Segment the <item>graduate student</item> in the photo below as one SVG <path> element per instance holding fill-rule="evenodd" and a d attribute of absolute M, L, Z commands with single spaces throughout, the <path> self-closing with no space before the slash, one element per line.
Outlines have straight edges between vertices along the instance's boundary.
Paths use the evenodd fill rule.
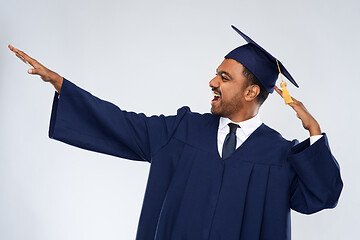
<path fill-rule="evenodd" d="M 245 39 L 248 43 L 229 52 L 216 70 L 217 75 L 208 83 L 215 95 L 211 103 L 211 113 L 201 114 L 192 111 L 186 106 L 179 108 L 176 115 L 168 116 L 161 115 L 148 117 L 141 113 L 128 112 L 106 101 L 99 99 L 58 74 L 48 69 L 26 54 L 10 45 L 9 48 L 21 59 L 33 67 L 28 73 L 38 75 L 46 82 L 50 82 L 56 89 L 53 101 L 49 131 L 49 137 L 78 147 L 123 158 L 149 162 L 151 166 L 138 227 L 136 239 L 143 240 L 290 240 L 290 209 L 306 214 L 311 214 L 327 208 L 334 208 L 337 204 L 343 185 L 338 164 L 330 150 L 326 134 L 321 132 L 320 126 L 301 102 L 291 97 L 286 89 L 285 82 L 280 83 L 284 91 L 274 86 L 280 72 L 294 85 L 298 86 L 281 62 L 239 30 L 233 26 L 235 31 Z M 258 113 L 259 109 L 268 96 L 275 89 L 294 110 L 309 134 L 309 138 L 302 142 L 285 140 L 279 133 L 262 122 Z"/>

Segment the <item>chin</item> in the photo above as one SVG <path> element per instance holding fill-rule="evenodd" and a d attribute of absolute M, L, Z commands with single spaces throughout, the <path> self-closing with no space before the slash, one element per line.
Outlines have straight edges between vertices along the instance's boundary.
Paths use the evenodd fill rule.
<path fill-rule="evenodd" d="M 212 106 L 210 111 L 211 111 L 212 114 L 215 115 L 222 117 L 223 117 L 223 115 L 221 111 L 215 108 L 215 110 L 213 106 Z"/>
<path fill-rule="evenodd" d="M 215 108 L 212 104 L 210 112 L 214 115 L 215 115 L 226 118 L 229 118 L 235 114 L 240 111 L 241 107 L 240 105 L 236 106 L 233 105 L 225 107 L 221 106 L 216 106 Z"/>

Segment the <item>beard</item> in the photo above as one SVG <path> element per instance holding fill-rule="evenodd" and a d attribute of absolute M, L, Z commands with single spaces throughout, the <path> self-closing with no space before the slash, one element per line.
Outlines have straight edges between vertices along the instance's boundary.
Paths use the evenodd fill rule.
<path fill-rule="evenodd" d="M 234 96 L 230 101 L 226 102 L 222 101 L 224 100 L 222 99 L 218 102 L 214 104 L 212 104 L 211 108 L 211 112 L 213 115 L 217 115 L 217 116 L 229 118 L 235 113 L 239 112 L 243 107 L 243 105 L 241 101 L 239 96 Z"/>

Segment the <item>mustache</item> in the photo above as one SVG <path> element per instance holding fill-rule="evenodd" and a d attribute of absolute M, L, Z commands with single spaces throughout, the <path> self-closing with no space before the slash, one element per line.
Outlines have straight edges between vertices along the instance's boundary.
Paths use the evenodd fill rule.
<path fill-rule="evenodd" d="M 214 92 L 219 94 L 220 96 L 221 94 L 221 92 L 219 88 L 212 87 L 211 90 Z"/>

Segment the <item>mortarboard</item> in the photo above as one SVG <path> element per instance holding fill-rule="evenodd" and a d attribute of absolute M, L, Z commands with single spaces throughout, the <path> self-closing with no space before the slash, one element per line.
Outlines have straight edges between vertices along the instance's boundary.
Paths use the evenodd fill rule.
<path fill-rule="evenodd" d="M 283 64 L 250 38 L 235 27 L 236 26 L 231 25 L 231 27 L 249 43 L 236 48 L 230 52 L 225 56 L 225 59 L 231 59 L 235 60 L 243 65 L 252 72 L 255 76 L 261 83 L 268 93 L 273 93 L 275 84 L 278 77 L 279 73 L 284 75 L 287 79 L 297 87 L 299 87 L 293 78 L 283 65 Z M 291 99 L 290 94 L 288 97 L 288 102 L 285 98 L 285 92 L 288 93 L 286 87 L 286 83 L 282 80 L 281 86 L 283 89 L 283 96 L 287 104 Z"/>

